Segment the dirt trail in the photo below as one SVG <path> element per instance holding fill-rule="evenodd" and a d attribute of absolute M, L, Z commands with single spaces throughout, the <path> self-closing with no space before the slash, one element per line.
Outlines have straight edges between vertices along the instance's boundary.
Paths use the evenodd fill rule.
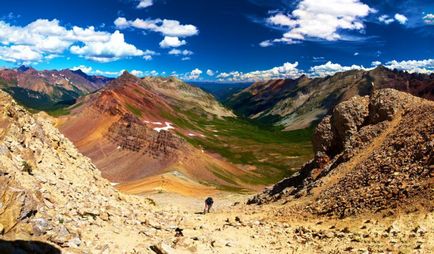
<path fill-rule="evenodd" d="M 368 253 L 378 253 L 385 252 L 398 253 L 401 249 L 408 253 L 433 253 L 433 237 L 434 227 L 432 214 L 425 216 L 416 214 L 392 218 L 379 218 L 375 216 L 352 218 L 341 220 L 317 217 L 296 212 L 292 213 L 288 211 L 288 204 L 274 204 L 263 206 L 249 206 L 243 205 L 248 196 L 236 194 L 220 193 L 214 196 L 215 204 L 210 214 L 201 214 L 203 207 L 204 198 L 188 197 L 170 193 L 150 193 L 145 196 L 154 200 L 157 205 L 158 212 L 170 214 L 174 218 L 163 222 L 169 229 L 159 236 L 161 240 L 154 245 L 168 253 L 339 253 L 343 252 Z M 175 237 L 175 228 L 183 229 L 183 237 Z M 235 201 L 240 203 L 234 206 Z"/>

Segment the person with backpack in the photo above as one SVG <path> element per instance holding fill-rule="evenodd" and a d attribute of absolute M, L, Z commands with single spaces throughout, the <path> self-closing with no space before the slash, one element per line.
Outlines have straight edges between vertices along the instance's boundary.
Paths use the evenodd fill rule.
<path fill-rule="evenodd" d="M 205 201 L 205 206 L 203 214 L 206 214 L 207 212 L 210 213 L 210 210 L 214 202 L 212 197 L 208 197 Z"/>

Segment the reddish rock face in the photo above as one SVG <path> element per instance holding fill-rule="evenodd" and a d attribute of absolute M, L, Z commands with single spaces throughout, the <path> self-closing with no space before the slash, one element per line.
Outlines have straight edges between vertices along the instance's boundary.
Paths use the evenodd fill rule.
<path fill-rule="evenodd" d="M 391 89 L 383 89 L 374 92 L 370 98 L 356 97 L 337 106 L 331 116 L 325 118 L 318 126 L 314 135 L 315 159 L 304 166 L 296 176 L 283 180 L 272 188 L 250 200 L 251 203 L 261 203 L 283 198 L 291 199 L 305 195 L 314 196 L 305 209 L 310 213 L 343 217 L 366 212 L 395 211 L 399 208 L 410 212 L 417 207 L 425 207 L 428 211 L 433 209 L 434 190 L 432 188 L 433 174 L 432 176 L 434 143 L 434 102 Z"/>
<path fill-rule="evenodd" d="M 71 114 L 62 118 L 60 129 L 79 149 L 82 153 L 91 158 L 107 179 L 117 183 L 123 183 L 139 180 L 145 177 L 160 175 L 170 171 L 179 170 L 191 175 L 200 179 L 215 179 L 214 175 L 208 170 L 209 165 L 220 168 L 241 171 L 228 163 L 219 160 L 194 147 L 182 138 L 182 134 L 186 135 L 190 132 L 171 122 L 171 119 L 188 121 L 191 116 L 182 114 L 189 109 L 199 111 L 197 114 L 212 119 L 222 116 L 232 116 L 232 113 L 216 102 L 213 97 L 199 89 L 185 84 L 181 81 L 174 79 L 150 78 L 140 79 L 126 72 L 123 75 L 109 83 L 106 87 L 81 99 L 75 108 L 71 109 Z M 165 129 L 168 123 L 171 128 Z"/>

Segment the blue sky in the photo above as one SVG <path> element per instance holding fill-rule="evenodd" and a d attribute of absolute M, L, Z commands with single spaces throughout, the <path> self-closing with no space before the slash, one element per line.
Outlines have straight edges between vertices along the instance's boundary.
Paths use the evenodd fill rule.
<path fill-rule="evenodd" d="M 187 80 L 247 81 L 283 77 L 293 78 L 303 74 L 314 76 L 324 76 L 339 71 L 357 68 L 370 68 L 380 63 L 390 67 L 416 72 L 430 73 L 434 71 L 434 2 L 417 0 L 395 1 L 341 0 L 301 0 L 297 1 L 269 0 L 120 0 L 79 0 L 73 1 L 26 0 L 22 1 L 11 1 L 0 6 L 0 67 L 14 67 L 23 64 L 30 65 L 37 69 L 58 69 L 79 67 L 89 73 L 116 76 L 124 69 L 139 75 L 175 75 Z"/>

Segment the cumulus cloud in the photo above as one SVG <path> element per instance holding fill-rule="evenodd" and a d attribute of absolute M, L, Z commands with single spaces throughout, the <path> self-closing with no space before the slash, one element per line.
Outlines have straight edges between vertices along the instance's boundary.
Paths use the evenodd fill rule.
<path fill-rule="evenodd" d="M 376 11 L 358 0 L 301 0 L 298 4 L 295 10 L 289 14 L 279 13 L 273 15 L 266 20 L 267 24 L 286 30 L 282 38 L 271 40 L 261 42 L 260 46 L 265 47 L 277 42 L 281 42 L 289 44 L 297 43 L 310 38 L 321 39 L 331 41 L 340 40 L 344 37 L 338 32 L 342 30 L 360 30 L 364 29 L 363 18 Z"/>
<path fill-rule="evenodd" d="M 139 77 L 143 77 L 144 75 L 143 71 L 136 70 L 132 70 L 130 73 L 135 76 Z"/>
<path fill-rule="evenodd" d="M 34 49 L 30 46 L 22 45 L 11 45 L 13 46 L 5 47 L 0 47 L 0 59 L 5 61 L 12 62 L 20 62 L 25 64 L 29 64 L 33 62 L 38 62 L 42 60 L 44 55 L 40 52 Z"/>
<path fill-rule="evenodd" d="M 196 68 L 190 72 L 183 75 L 182 74 L 183 78 L 182 76 L 181 78 L 189 80 L 194 80 L 198 79 L 203 72 L 201 72 L 203 71 L 197 68 Z"/>
<path fill-rule="evenodd" d="M 199 32 L 196 26 L 190 24 L 184 25 L 180 23 L 180 22 L 176 20 L 160 19 L 152 19 L 144 20 L 138 18 L 134 20 L 128 20 L 123 17 L 118 17 L 113 23 L 120 29 L 124 29 L 129 27 L 157 32 L 158 32 L 165 36 L 178 37 L 187 37 L 197 35 Z"/>
<path fill-rule="evenodd" d="M 213 70 L 209 69 L 206 71 L 206 74 L 209 76 L 214 76 L 215 74 L 215 72 Z"/>
<path fill-rule="evenodd" d="M 342 72 L 351 70 L 360 69 L 365 69 L 363 66 L 359 65 L 343 66 L 337 63 L 333 63 L 329 60 L 327 63 L 320 65 L 314 66 L 310 68 L 310 76 L 316 76 L 323 77 L 331 75 L 333 75 L 338 72 Z"/>
<path fill-rule="evenodd" d="M 149 7 L 153 5 L 153 0 L 140 0 L 139 4 L 137 6 L 138 9 L 145 8 Z"/>
<path fill-rule="evenodd" d="M 389 17 L 391 16 L 385 14 L 378 17 L 378 21 L 384 24 L 388 25 L 396 21 L 401 24 L 403 25 L 407 23 L 408 19 L 407 17 L 401 14 L 397 13 L 392 17 Z"/>
<path fill-rule="evenodd" d="M 395 21 L 394 19 L 387 15 L 382 15 L 377 19 L 382 23 L 383 23 L 387 25 Z"/>
<path fill-rule="evenodd" d="M 159 44 L 161 48 L 179 47 L 185 45 L 186 43 L 186 41 L 185 40 L 181 40 L 177 37 L 174 37 L 166 36 Z"/>
<path fill-rule="evenodd" d="M 120 29 L 133 28 L 151 31 L 159 33 L 165 37 L 163 41 L 167 42 L 161 42 L 160 45 L 165 45 L 161 47 L 178 47 L 187 43 L 185 40 L 178 39 L 192 36 L 197 35 L 199 31 L 196 26 L 189 24 L 185 25 L 176 20 L 162 19 L 150 19 L 144 20 L 138 18 L 134 20 L 128 20 L 123 17 L 118 17 L 114 22 L 115 26 Z M 177 45 L 175 46 L 169 46 L 171 45 Z"/>
<path fill-rule="evenodd" d="M 434 25 L 434 14 L 430 13 L 428 14 L 427 14 L 423 17 L 424 23 L 430 25 Z"/>
<path fill-rule="evenodd" d="M 291 63 L 287 62 L 280 66 L 276 67 L 266 70 L 259 70 L 246 73 L 241 72 L 237 71 L 229 72 L 223 72 L 216 76 L 218 80 L 225 81 L 251 81 L 266 80 L 280 78 L 294 78 L 298 77 L 303 74 L 297 67 L 298 66 L 298 62 Z"/>
<path fill-rule="evenodd" d="M 55 19 L 51 20 L 43 19 L 38 19 L 25 26 L 15 26 L 0 20 L 0 44 L 3 44 L 0 48 L 0 59 L 11 62 L 28 63 L 33 63 L 51 59 L 60 56 L 68 49 L 89 59 L 99 60 L 103 58 L 106 60 L 110 59 L 115 60 L 125 57 L 141 55 L 142 51 L 127 43 L 124 40 L 123 34 L 117 31 L 113 34 L 108 32 L 98 31 L 92 26 L 85 28 L 74 26 L 70 29 L 61 26 L 59 21 Z M 106 49 L 102 51 L 108 55 L 106 57 L 102 57 L 101 53 L 94 52 L 90 49 L 100 50 L 104 44 L 118 47 L 110 50 Z"/>
<path fill-rule="evenodd" d="M 147 60 L 148 61 L 152 60 L 153 58 L 153 56 L 158 55 L 160 54 L 156 52 L 151 50 L 145 50 L 143 53 L 143 59 Z"/>
<path fill-rule="evenodd" d="M 378 61 L 373 61 L 371 64 L 371 66 L 375 66 L 374 67 L 378 66 L 382 64 L 382 62 Z"/>
<path fill-rule="evenodd" d="M 394 17 L 396 21 L 397 21 L 401 24 L 406 24 L 408 20 L 409 19 L 405 16 L 401 14 L 397 13 L 396 13 Z"/>
<path fill-rule="evenodd" d="M 171 55 L 176 55 L 189 56 L 195 54 L 192 51 L 188 50 L 184 49 L 186 50 L 173 49 L 168 52 Z"/>
<path fill-rule="evenodd" d="M 131 56 L 143 56 L 145 52 L 137 48 L 133 45 L 126 43 L 124 39 L 124 35 L 118 31 L 115 31 L 110 37 L 109 41 L 103 42 L 98 41 L 92 42 L 88 42 L 82 47 L 75 45 L 70 48 L 71 53 L 84 57 L 84 58 L 104 63 L 114 61 L 123 58 Z"/>
<path fill-rule="evenodd" d="M 88 66 L 82 65 L 78 65 L 80 66 L 76 66 L 69 69 L 74 71 L 79 70 L 80 70 L 85 73 L 88 74 L 90 74 L 92 72 L 93 68 Z"/>
<path fill-rule="evenodd" d="M 385 66 L 386 67 L 391 69 L 404 70 L 410 73 L 424 73 L 428 74 L 430 73 L 434 73 L 434 59 L 426 59 L 424 60 L 411 60 L 399 61 L 393 60 L 386 63 Z"/>

